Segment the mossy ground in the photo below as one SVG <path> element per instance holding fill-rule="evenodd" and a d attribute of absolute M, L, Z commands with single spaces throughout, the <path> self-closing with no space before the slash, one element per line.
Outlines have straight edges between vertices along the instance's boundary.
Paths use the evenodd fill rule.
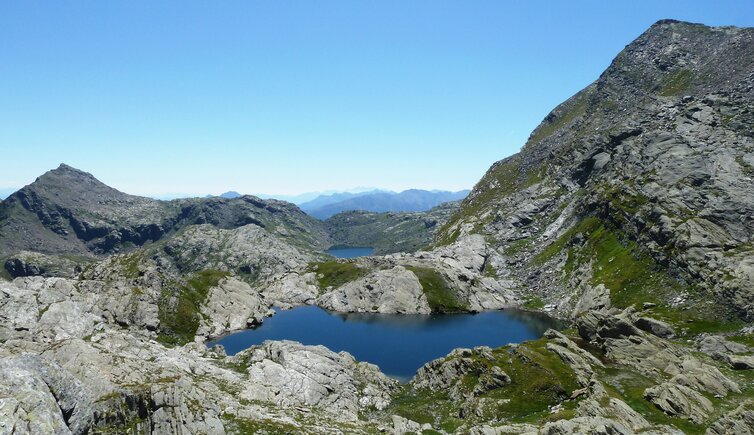
<path fill-rule="evenodd" d="M 328 261 L 324 262 L 313 263 L 309 265 L 309 269 L 317 274 L 317 279 L 320 289 L 325 289 L 329 287 L 337 288 L 347 283 L 365 276 L 369 271 L 358 266 L 352 262 Z"/>
<path fill-rule="evenodd" d="M 693 77 L 692 71 L 685 69 L 680 69 L 675 71 L 667 76 L 660 85 L 659 94 L 663 96 L 674 96 L 679 95 L 685 91 L 690 87 Z"/>
<path fill-rule="evenodd" d="M 430 268 L 416 267 L 407 267 L 407 269 L 414 273 L 417 277 L 421 285 L 430 307 L 433 312 L 440 313 L 460 312 L 468 310 L 468 304 L 460 300 L 457 294 L 448 284 L 441 274 L 435 270 Z"/>
<path fill-rule="evenodd" d="M 545 307 L 545 303 L 540 297 L 536 296 L 531 296 L 524 302 L 523 307 L 532 310 L 539 310 Z"/>
<path fill-rule="evenodd" d="M 226 272 L 214 270 L 204 270 L 193 274 L 182 284 L 178 284 L 175 288 L 164 290 L 159 306 L 160 333 L 158 335 L 158 341 L 170 345 L 181 345 L 193 341 L 201 319 L 200 307 L 207 297 L 210 288 L 217 286 L 220 281 L 230 275 Z"/>
<path fill-rule="evenodd" d="M 294 425 L 272 420 L 254 420 L 241 418 L 228 414 L 224 414 L 222 418 L 226 431 L 231 434 L 256 434 L 279 435 L 287 435 L 301 433 L 301 429 Z"/>
<path fill-rule="evenodd" d="M 397 414 L 420 423 L 429 423 L 451 433 L 456 432 L 463 425 L 491 421 L 542 423 L 559 418 L 565 418 L 573 413 L 578 400 L 568 400 L 573 391 L 579 388 L 575 373 L 555 354 L 546 349 L 546 339 L 541 339 L 524 343 L 515 347 L 503 347 L 492 350 L 493 359 L 482 358 L 475 354 L 470 357 L 474 359 L 474 370 L 460 378 L 460 388 L 469 395 L 484 373 L 496 365 L 511 377 L 511 384 L 475 396 L 480 400 L 480 414 L 461 416 L 462 403 L 453 402 L 446 391 L 415 390 L 407 386 L 399 393 L 386 413 Z M 563 403 L 563 411 L 555 414 L 550 414 L 550 407 Z"/>
<path fill-rule="evenodd" d="M 526 143 L 536 143 L 558 131 L 561 128 L 569 124 L 577 118 L 585 114 L 590 96 L 590 92 L 582 92 L 564 107 L 561 113 L 548 122 L 543 122 L 532 134 Z"/>

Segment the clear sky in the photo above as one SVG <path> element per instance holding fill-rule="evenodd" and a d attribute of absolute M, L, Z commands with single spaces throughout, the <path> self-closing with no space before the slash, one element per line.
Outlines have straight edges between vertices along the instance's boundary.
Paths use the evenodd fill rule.
<path fill-rule="evenodd" d="M 410 188 L 462 189 L 471 187 L 493 162 L 518 151 L 534 128 L 553 107 L 596 79 L 620 50 L 659 18 L 672 18 L 714 25 L 754 26 L 754 1 L 502 1 L 354 1 L 171 1 L 0 1 L 0 191 L 19 188 L 62 162 L 86 170 L 108 184 L 129 193 L 157 196 L 178 193 L 206 194 L 234 190 L 246 193 L 289 193 L 368 186 L 399 190 Z"/>

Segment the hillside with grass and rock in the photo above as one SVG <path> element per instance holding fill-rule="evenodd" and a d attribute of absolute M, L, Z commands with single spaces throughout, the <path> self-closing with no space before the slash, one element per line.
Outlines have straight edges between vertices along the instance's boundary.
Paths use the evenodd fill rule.
<path fill-rule="evenodd" d="M 255 433 L 370 434 L 380 433 L 557 434 L 754 434 L 754 36 L 754 28 L 715 27 L 663 19 L 628 45 L 597 80 L 554 109 L 534 131 L 520 152 L 493 164 L 464 201 L 425 213 L 347 213 L 319 222 L 289 203 L 249 197 L 158 201 L 124 194 L 73 168 L 62 165 L 0 203 L 0 249 L 7 279 L 0 279 L 0 424 L 3 433 L 123 433 L 190 434 Z M 343 352 L 287 341 L 269 341 L 228 357 L 222 347 L 207 348 L 207 339 L 261 324 L 274 310 L 313 304 L 333 311 L 411 314 L 471 312 L 514 307 L 546 312 L 564 321 L 562 330 L 549 330 L 539 339 L 497 348 L 458 349 L 423 366 L 406 385 Z M 384 254 L 347 260 L 330 258 L 323 251 L 334 244 L 375 246 Z"/>
<path fill-rule="evenodd" d="M 342 212 L 328 218 L 324 222 L 325 227 L 333 243 L 337 246 L 360 247 L 373 247 L 375 255 L 381 255 L 399 252 L 414 252 L 421 249 L 426 249 L 433 243 L 436 233 L 449 219 L 459 206 L 459 201 L 454 201 L 441 204 L 425 212 L 386 212 L 382 213 L 362 211 L 352 211 Z"/>

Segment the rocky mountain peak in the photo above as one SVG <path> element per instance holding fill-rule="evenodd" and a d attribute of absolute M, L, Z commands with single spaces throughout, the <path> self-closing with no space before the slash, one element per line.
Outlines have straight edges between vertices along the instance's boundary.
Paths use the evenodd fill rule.
<path fill-rule="evenodd" d="M 754 28 L 716 27 L 662 19 L 628 45 L 597 80 L 554 109 L 533 132 L 521 152 L 493 164 L 442 232 L 438 232 L 440 243 L 448 243 L 467 233 L 481 233 L 502 249 L 521 255 L 522 273 L 541 271 L 542 256 L 532 261 L 542 249 L 551 246 L 547 254 L 568 263 L 568 271 L 555 268 L 562 277 L 536 275 L 525 279 L 543 282 L 543 286 L 561 288 L 561 295 L 581 291 L 569 283 L 579 265 L 571 245 L 586 221 L 620 241 L 623 250 L 630 246 L 632 258 L 652 258 L 659 268 L 682 281 L 704 281 L 697 303 L 722 302 L 745 318 L 754 318 L 754 266 L 751 262 L 754 206 L 754 132 Z M 589 259 L 598 254 L 591 252 L 582 256 L 583 269 L 590 269 Z M 605 283 L 616 294 L 626 289 L 625 284 Z M 623 270 L 623 279 L 641 281 Z M 668 301 L 680 295 L 667 293 Z"/>

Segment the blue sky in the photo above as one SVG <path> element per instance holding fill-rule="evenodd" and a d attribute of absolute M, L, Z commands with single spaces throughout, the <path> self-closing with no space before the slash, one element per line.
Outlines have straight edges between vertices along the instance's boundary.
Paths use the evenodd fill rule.
<path fill-rule="evenodd" d="M 94 174 L 104 182 L 129 193 L 158 196 L 178 193 L 261 192 L 285 194 L 366 186 L 400 190 L 407 188 L 463 189 L 471 187 L 493 162 L 518 151 L 534 128 L 553 107 L 597 78 L 619 51 L 659 18 L 672 18 L 714 25 L 754 26 L 753 1 L 334 1 L 292 1 L 154 2 L 148 1 L 0 2 L 0 145 L 4 162 L 0 176 L 0 194 L 32 182 L 36 176 L 64 162 Z"/>

